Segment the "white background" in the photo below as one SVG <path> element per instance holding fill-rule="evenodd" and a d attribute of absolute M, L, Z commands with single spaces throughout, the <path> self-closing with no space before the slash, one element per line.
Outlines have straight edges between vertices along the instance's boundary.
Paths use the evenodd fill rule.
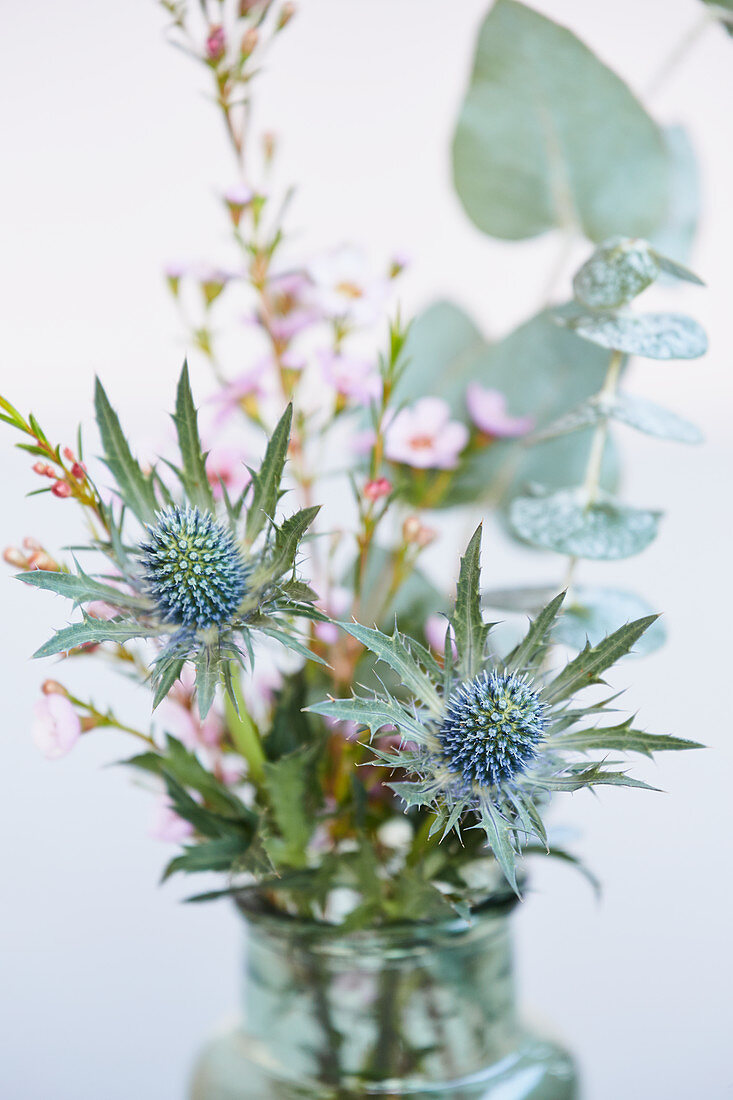
<path fill-rule="evenodd" d="M 530 1014 L 566 1039 L 581 1060 L 586 1100 L 721 1098 L 733 1095 L 730 1043 L 731 936 L 730 771 L 731 293 L 733 43 L 711 26 L 652 103 L 659 120 L 689 124 L 702 162 L 705 212 L 694 262 L 710 289 L 673 296 L 709 327 L 712 351 L 703 363 L 635 365 L 631 386 L 702 424 L 709 439 L 704 449 L 687 449 L 624 435 L 627 499 L 668 509 L 661 539 L 638 560 L 592 568 L 584 575 L 636 588 L 665 611 L 671 640 L 664 651 L 621 672 L 637 681 L 627 697 L 649 728 L 699 738 L 712 748 L 639 769 L 669 793 L 610 792 L 566 800 L 561 817 L 584 830 L 580 848 L 605 885 L 600 906 L 573 871 L 543 866 L 517 924 L 522 996 Z M 224 231 L 214 192 L 233 179 L 224 141 L 192 65 L 164 42 L 164 19 L 151 0 L 2 2 L 0 61 L 1 388 L 64 437 L 89 416 L 93 373 L 99 370 L 137 439 L 159 434 L 185 348 L 159 272 L 170 258 L 216 255 Z M 29 716 L 45 669 L 26 661 L 62 607 L 6 579 L 0 579 L 2 931 L 0 1095 L 6 1100 L 183 1100 L 188 1065 L 201 1036 L 236 1000 L 239 929 L 227 906 L 180 907 L 184 886 L 155 887 L 166 849 L 149 839 L 150 799 L 120 770 L 101 767 L 129 749 L 120 741 L 90 738 L 63 762 L 46 763 L 28 741 Z M 558 246 L 552 236 L 514 246 L 491 242 L 472 228 L 451 191 L 448 144 L 485 0 L 303 0 L 303 10 L 275 51 L 260 93 L 261 121 L 282 133 L 281 179 L 301 183 L 293 218 L 305 251 L 347 239 L 367 244 L 376 264 L 400 247 L 414 257 L 403 300 L 411 311 L 441 293 L 456 298 L 493 334 L 504 331 L 533 309 Z M 692 0 L 536 0 L 536 6 L 573 29 L 640 92 L 703 8 Z M 55 546 L 75 537 L 71 509 L 56 500 L 24 501 L 34 477 L 5 434 L 0 489 L 0 545 L 33 533 Z M 555 574 L 559 563 L 491 541 L 484 551 L 492 585 Z"/>

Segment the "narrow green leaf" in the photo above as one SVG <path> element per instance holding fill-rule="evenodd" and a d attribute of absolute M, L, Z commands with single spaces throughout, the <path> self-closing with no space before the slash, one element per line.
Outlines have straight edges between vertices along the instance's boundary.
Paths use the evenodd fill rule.
<path fill-rule="evenodd" d="M 559 749 L 582 752 L 600 750 L 615 750 L 636 752 L 651 758 L 654 752 L 665 751 L 676 751 L 703 748 L 702 744 L 689 740 L 667 735 L 655 735 L 633 728 L 630 720 L 612 727 L 577 730 L 562 734 L 553 740 L 552 744 Z"/>
<path fill-rule="evenodd" d="M 492 807 L 488 801 L 482 800 L 480 810 L 480 827 L 485 833 L 488 845 L 492 851 L 505 877 L 516 894 L 521 898 L 516 875 L 516 851 L 513 843 L 511 827 L 500 815 L 496 807 Z"/>
<path fill-rule="evenodd" d="M 202 719 L 206 717 L 213 703 L 217 686 L 220 680 L 220 673 L 221 663 L 218 649 L 215 645 L 205 644 L 201 649 L 196 659 L 196 691 L 199 713 Z"/>
<path fill-rule="evenodd" d="M 508 667 L 519 669 L 531 669 L 541 663 L 550 644 L 552 628 L 561 609 L 565 596 L 565 592 L 561 592 L 542 610 L 530 624 L 529 630 L 522 641 L 507 656 L 505 662 Z"/>
<path fill-rule="evenodd" d="M 403 638 L 396 629 L 391 636 L 384 634 L 376 628 L 369 628 L 357 623 L 338 623 L 340 628 L 359 641 L 397 674 L 401 683 L 427 707 L 434 716 L 440 715 L 443 709 L 442 702 L 434 684 L 412 655 Z"/>
<path fill-rule="evenodd" d="M 480 584 L 480 558 L 482 531 L 482 525 L 478 525 L 461 560 L 455 607 L 451 620 L 454 632 L 459 673 L 463 680 L 471 679 L 479 673 L 485 654 L 486 641 L 490 627 L 483 620 L 481 609 Z"/>
<path fill-rule="evenodd" d="M 15 575 L 22 582 L 36 588 L 44 589 L 81 603 L 100 600 L 116 607 L 137 610 L 146 610 L 149 606 L 146 600 L 121 592 L 117 589 L 96 580 L 79 570 L 79 574 L 41 570 L 35 570 Z"/>
<path fill-rule="evenodd" d="M 341 721 L 352 721 L 368 729 L 373 736 L 385 726 L 394 726 L 409 740 L 425 743 L 426 733 L 421 724 L 396 701 L 376 698 L 370 699 L 356 696 L 348 699 L 332 699 L 320 701 L 306 708 L 307 712 L 334 718 Z"/>
<path fill-rule="evenodd" d="M 183 467 L 181 477 L 184 489 L 190 502 L 204 511 L 215 512 L 215 505 L 212 490 L 206 471 L 205 460 L 199 436 L 197 421 L 197 412 L 194 404 L 190 386 L 188 364 L 184 362 L 177 390 L 176 411 L 173 418 L 175 424 Z"/>
<path fill-rule="evenodd" d="M 41 658 L 67 652 L 80 646 L 111 641 L 120 644 L 136 638 L 154 637 L 159 635 L 159 630 L 147 628 L 141 624 L 127 620 L 101 620 L 89 618 L 82 622 L 73 624 L 56 632 L 53 637 L 34 653 L 34 658 Z"/>
<path fill-rule="evenodd" d="M 246 520 L 246 537 L 248 542 L 252 543 L 268 521 L 274 518 L 288 448 L 293 410 L 289 404 L 269 440 L 260 469 L 252 474 L 252 497 Z"/>
<path fill-rule="evenodd" d="M 154 523 L 157 506 L 153 483 L 151 477 L 144 475 L 139 465 L 132 455 L 116 414 L 110 404 L 101 382 L 97 378 L 95 389 L 95 402 L 96 416 L 104 451 L 104 460 L 115 480 L 123 501 L 143 523 Z"/>
<path fill-rule="evenodd" d="M 658 615 L 649 615 L 630 623 L 626 624 L 594 646 L 587 645 L 551 682 L 543 691 L 544 700 L 549 703 L 555 703 L 569 698 L 583 688 L 603 682 L 600 678 L 600 674 L 613 665 L 621 657 L 628 653 L 636 642 L 657 619 Z"/>

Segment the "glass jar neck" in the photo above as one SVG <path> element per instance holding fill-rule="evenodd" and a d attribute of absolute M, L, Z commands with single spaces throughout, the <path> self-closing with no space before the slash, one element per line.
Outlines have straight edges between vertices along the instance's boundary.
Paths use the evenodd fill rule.
<path fill-rule="evenodd" d="M 346 1087 L 366 1096 L 371 1084 L 377 1094 L 387 1095 L 389 1080 L 432 1088 L 447 1081 L 467 1078 L 505 1056 L 515 1044 L 517 1036 L 508 907 L 487 905 L 469 921 L 457 920 L 437 925 L 401 926 L 353 933 L 242 907 L 248 925 L 244 991 L 244 1026 L 250 1046 L 263 1066 L 276 1077 L 330 1087 Z"/>

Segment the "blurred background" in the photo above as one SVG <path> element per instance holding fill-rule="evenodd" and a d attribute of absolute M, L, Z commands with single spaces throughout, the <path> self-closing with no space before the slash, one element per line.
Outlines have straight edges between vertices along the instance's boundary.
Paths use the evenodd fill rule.
<path fill-rule="evenodd" d="M 540 865 L 517 923 L 517 954 L 525 1014 L 567 1042 L 580 1061 L 586 1100 L 663 1096 L 667 1100 L 733 1097 L 733 1067 L 729 1056 L 731 953 L 731 735 L 728 699 L 731 603 L 731 349 L 730 261 L 733 223 L 730 105 L 733 92 L 733 44 L 713 22 L 647 104 L 657 119 L 688 126 L 702 167 L 703 218 L 692 264 L 709 289 L 665 292 L 667 305 L 680 303 L 710 331 L 711 351 L 703 361 L 667 364 L 636 360 L 628 386 L 701 424 L 708 438 L 704 448 L 675 447 L 624 434 L 625 499 L 668 509 L 661 537 L 639 559 L 584 568 L 581 578 L 638 590 L 666 614 L 669 645 L 643 661 L 621 665 L 630 709 L 638 709 L 647 728 L 702 740 L 709 750 L 639 767 L 637 773 L 667 792 L 612 791 L 566 799 L 556 818 L 581 831 L 576 845 L 605 886 L 600 905 L 580 876 L 559 866 Z M 185 349 L 161 272 L 167 261 L 215 255 L 226 229 L 215 195 L 234 179 L 229 154 L 195 66 L 165 43 L 166 18 L 152 1 L 11 4 L 4 0 L 0 92 L 3 169 L 0 178 L 0 390 L 71 442 L 78 420 L 90 420 L 93 375 L 100 372 L 135 440 L 152 447 L 168 430 L 164 417 Z M 182 1100 L 193 1053 L 209 1028 L 237 1002 L 241 932 L 227 905 L 179 906 L 187 884 L 156 885 L 168 848 L 150 838 L 152 799 L 109 764 L 129 751 L 111 736 L 88 739 L 69 757 L 53 764 L 40 758 L 27 733 L 40 682 L 52 669 L 26 660 L 63 608 L 12 583 L 0 577 L 0 676 L 3 703 L 0 1053 L 0 1095 L 13 1100 L 122 1100 L 130 1097 Z M 552 235 L 519 244 L 492 242 L 469 224 L 450 186 L 449 142 L 487 0 L 302 0 L 298 17 L 277 44 L 258 92 L 259 124 L 280 134 L 279 181 L 299 183 L 291 220 L 303 255 L 346 240 L 363 245 L 380 268 L 398 248 L 412 257 L 400 298 L 408 315 L 442 294 L 461 302 L 490 335 L 502 334 L 535 309 L 558 248 Z M 704 10 L 697 0 L 534 0 L 535 8 L 568 25 L 641 95 Z M 23 498 L 35 486 L 28 461 L 5 433 L 0 482 L 0 546 L 34 535 L 52 547 L 74 540 L 75 516 L 60 500 Z M 560 562 L 510 544 L 493 531 L 483 547 L 488 584 L 495 586 L 553 576 Z M 443 576 L 454 568 L 454 542 L 447 538 Z M 193 364 L 199 394 L 209 386 L 203 366 Z M 98 697 L 121 690 L 99 678 Z"/>

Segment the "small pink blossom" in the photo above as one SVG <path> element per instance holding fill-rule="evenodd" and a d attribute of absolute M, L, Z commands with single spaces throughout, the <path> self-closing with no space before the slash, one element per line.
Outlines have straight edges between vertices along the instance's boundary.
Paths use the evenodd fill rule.
<path fill-rule="evenodd" d="M 389 295 L 389 280 L 375 276 L 369 271 L 364 255 L 358 249 L 344 245 L 313 259 L 307 268 L 312 281 L 312 299 L 325 316 L 333 319 L 346 320 L 358 325 L 367 325 L 376 320 Z"/>
<path fill-rule="evenodd" d="M 226 38 L 224 30 L 221 25 L 212 25 L 206 40 L 206 55 L 209 61 L 214 62 L 221 60 L 225 53 L 226 49 Z"/>
<path fill-rule="evenodd" d="M 241 209 L 250 204 L 254 198 L 254 193 L 245 183 L 237 183 L 226 189 L 224 193 L 224 199 L 227 204 Z"/>
<path fill-rule="evenodd" d="M 93 601 L 86 605 L 86 610 L 88 614 L 97 619 L 108 621 L 117 617 L 120 615 L 120 611 L 104 601 L 99 600 Z"/>
<path fill-rule="evenodd" d="M 381 379 L 373 361 L 364 360 L 332 351 L 322 351 L 317 355 L 325 381 L 343 396 L 365 404 L 381 395 Z"/>
<path fill-rule="evenodd" d="M 372 450 L 376 442 L 376 434 L 373 428 L 367 428 L 360 431 L 353 432 L 349 438 L 350 449 L 355 456 L 360 457 L 368 456 Z"/>
<path fill-rule="evenodd" d="M 447 620 L 444 616 L 436 614 L 428 617 L 424 626 L 425 635 L 429 645 L 436 653 L 443 655 L 445 651 L 446 632 L 448 634 L 454 658 L 457 656 L 457 651 L 452 628 L 449 629 Z"/>
<path fill-rule="evenodd" d="M 224 733 L 224 725 L 221 717 L 214 708 L 209 711 L 205 719 L 201 720 L 197 708 L 191 708 L 169 697 L 162 702 L 160 709 L 164 728 L 191 750 L 201 746 L 210 748 L 219 745 Z"/>
<path fill-rule="evenodd" d="M 397 413 L 387 428 L 385 440 L 385 453 L 391 461 L 419 468 L 453 469 L 457 466 L 460 453 L 468 442 L 469 434 L 465 425 L 450 418 L 450 408 L 443 399 L 436 397 L 424 397 Z"/>
<path fill-rule="evenodd" d="M 264 358 L 233 379 L 218 393 L 213 396 L 210 400 L 219 407 L 214 419 L 214 427 L 218 428 L 240 408 L 242 402 L 251 397 L 256 399 L 265 395 L 264 377 L 271 364 L 270 358 Z"/>
<path fill-rule="evenodd" d="M 316 605 L 330 617 L 336 619 L 341 619 L 352 603 L 352 593 L 343 586 L 333 586 L 325 598 L 318 601 Z M 340 634 L 339 629 L 335 623 L 314 622 L 314 633 L 320 640 L 327 644 L 335 644 L 338 640 Z"/>
<path fill-rule="evenodd" d="M 375 502 L 390 494 L 392 487 L 392 483 L 386 478 L 382 477 L 377 479 L 369 481 L 365 484 L 363 492 L 365 497 L 370 501 Z"/>
<path fill-rule="evenodd" d="M 270 277 L 266 287 L 265 296 L 268 306 L 267 315 L 257 318 L 260 323 L 265 325 L 273 338 L 281 344 L 287 344 L 299 333 L 322 319 L 322 314 L 310 297 L 310 281 L 304 273 L 299 271 L 278 273 Z"/>
<path fill-rule="evenodd" d="M 81 733 L 81 721 L 70 700 L 64 695 L 56 693 L 46 694 L 35 704 L 32 728 L 32 738 L 37 747 L 47 759 L 58 759 L 70 751 L 76 743 Z"/>
<path fill-rule="evenodd" d="M 475 381 L 468 386 L 466 393 L 466 403 L 469 414 L 474 424 L 486 435 L 496 438 L 514 438 L 524 435 L 533 429 L 535 421 L 531 416 L 508 416 L 506 397 L 500 391 L 483 387 Z"/>
<path fill-rule="evenodd" d="M 161 796 L 158 802 L 150 832 L 152 838 L 163 842 L 180 844 L 191 836 L 194 831 L 193 825 L 178 815 L 174 810 L 167 796 Z"/>
<path fill-rule="evenodd" d="M 223 497 L 222 482 L 231 500 L 237 499 L 251 480 L 251 476 L 245 464 L 245 457 L 239 449 L 231 447 L 215 446 L 209 451 L 206 461 L 206 471 L 215 500 L 221 500 Z"/>

